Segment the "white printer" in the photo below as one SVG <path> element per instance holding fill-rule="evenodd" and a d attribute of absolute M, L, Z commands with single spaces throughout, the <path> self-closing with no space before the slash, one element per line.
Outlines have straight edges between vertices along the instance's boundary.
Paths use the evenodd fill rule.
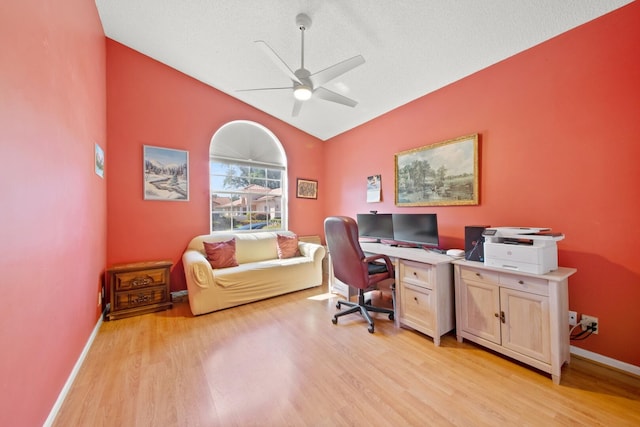
<path fill-rule="evenodd" d="M 562 233 L 554 233 L 548 228 L 514 227 L 498 227 L 494 228 L 488 228 L 482 233 L 485 238 L 484 247 L 484 265 L 535 274 L 545 274 L 558 268 L 556 242 L 565 238 Z"/>

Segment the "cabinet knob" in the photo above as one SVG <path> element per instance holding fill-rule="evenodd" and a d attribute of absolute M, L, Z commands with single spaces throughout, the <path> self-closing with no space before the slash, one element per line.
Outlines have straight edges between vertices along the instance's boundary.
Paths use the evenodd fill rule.
<path fill-rule="evenodd" d="M 494 315 L 495 317 L 500 319 L 501 323 L 506 323 L 504 311 L 499 312 L 501 313 L 494 313 Z"/>
<path fill-rule="evenodd" d="M 518 283 L 522 285 L 524 284 L 524 281 L 523 280 L 519 280 Z"/>

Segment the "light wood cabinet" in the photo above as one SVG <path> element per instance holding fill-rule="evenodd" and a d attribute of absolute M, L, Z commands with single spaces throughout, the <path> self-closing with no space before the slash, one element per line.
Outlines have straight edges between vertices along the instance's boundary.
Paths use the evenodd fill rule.
<path fill-rule="evenodd" d="M 468 261 L 455 261 L 455 280 L 457 339 L 461 342 L 465 339 L 472 341 L 551 374 L 554 382 L 559 383 L 562 364 L 569 362 L 568 287 L 568 277 L 575 273 L 576 269 L 562 268 L 543 275 L 510 272 L 496 268 L 486 267 L 481 263 Z"/>
<path fill-rule="evenodd" d="M 432 337 L 435 345 L 439 346 L 441 336 L 454 329 L 453 289 L 452 282 L 452 268 L 450 263 L 432 264 L 400 259 L 396 277 L 399 306 L 399 323 L 410 327 Z"/>

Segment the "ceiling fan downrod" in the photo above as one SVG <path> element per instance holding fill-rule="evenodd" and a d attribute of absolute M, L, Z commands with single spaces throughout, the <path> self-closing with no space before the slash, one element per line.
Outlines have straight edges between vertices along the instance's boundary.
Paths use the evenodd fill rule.
<path fill-rule="evenodd" d="M 312 22 L 310 17 L 303 13 L 301 13 L 296 16 L 296 23 L 298 27 L 301 31 L 301 69 L 304 69 L 304 36 L 305 30 L 310 28 Z"/>

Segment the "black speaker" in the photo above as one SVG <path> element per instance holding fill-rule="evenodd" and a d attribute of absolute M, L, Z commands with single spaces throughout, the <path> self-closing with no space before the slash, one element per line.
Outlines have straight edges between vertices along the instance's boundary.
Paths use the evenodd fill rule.
<path fill-rule="evenodd" d="M 491 227 L 488 225 L 483 225 L 479 226 L 465 226 L 465 260 L 484 262 L 484 236 L 482 235 L 485 229 Z"/>

